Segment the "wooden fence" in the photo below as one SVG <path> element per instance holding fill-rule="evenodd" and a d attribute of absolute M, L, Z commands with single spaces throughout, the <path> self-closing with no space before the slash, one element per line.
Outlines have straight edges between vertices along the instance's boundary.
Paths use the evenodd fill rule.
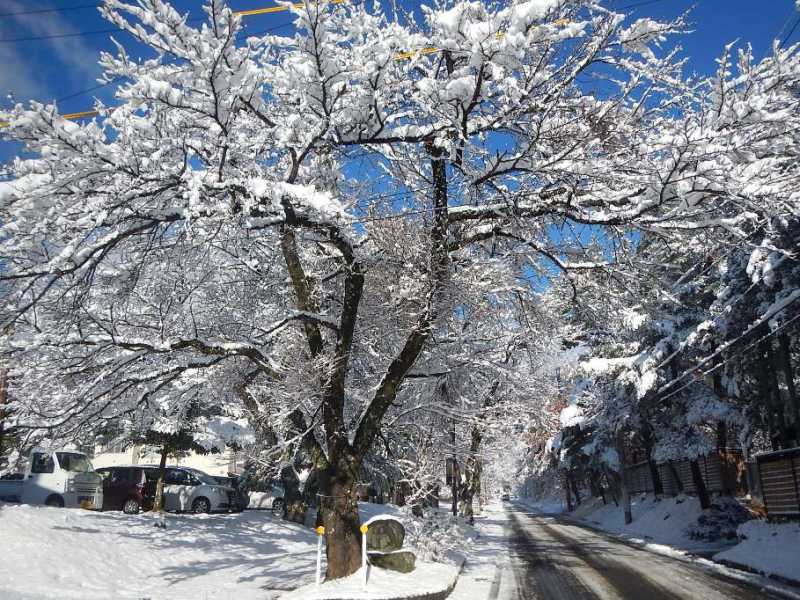
<path fill-rule="evenodd" d="M 760 482 L 760 491 L 767 513 L 771 517 L 781 517 L 800 516 L 800 448 L 791 449 L 757 455 L 756 457 Z"/>
<path fill-rule="evenodd" d="M 741 452 L 734 449 L 722 449 L 698 458 L 698 463 L 707 491 L 711 493 L 718 492 L 734 493 L 744 491 L 744 465 Z M 692 476 L 690 462 L 686 460 L 657 464 L 657 469 L 664 493 L 668 495 L 676 495 L 681 489 L 687 493 L 694 494 L 697 490 Z M 654 492 L 654 487 L 650 467 L 646 461 L 625 467 L 626 482 L 631 493 Z"/>
<path fill-rule="evenodd" d="M 762 502 L 767 515 L 771 517 L 800 517 L 800 448 L 784 450 L 757 455 L 754 463 L 745 464 L 740 451 L 733 449 L 718 450 L 698 459 L 701 476 L 709 493 L 728 493 L 742 495 L 748 491 L 747 479 L 750 480 L 751 495 Z M 689 494 L 696 494 L 696 488 L 688 459 L 656 465 L 665 495 L 676 495 L 681 490 Z M 644 461 L 625 467 L 625 478 L 630 493 L 654 492 L 654 488 L 650 466 Z M 749 465 L 750 473 L 745 475 Z"/>

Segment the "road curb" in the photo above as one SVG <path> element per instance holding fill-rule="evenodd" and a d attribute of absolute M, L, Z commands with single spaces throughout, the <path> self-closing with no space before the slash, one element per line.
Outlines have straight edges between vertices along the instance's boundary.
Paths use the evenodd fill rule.
<path fill-rule="evenodd" d="M 452 565 L 458 569 L 450 584 L 446 589 L 434 592 L 426 592 L 414 595 L 405 594 L 400 596 L 382 596 L 380 600 L 445 600 L 452 593 L 456 586 L 462 573 L 467 561 L 466 557 L 462 557 L 458 565 Z M 351 598 L 347 597 L 336 592 L 332 592 L 331 600 L 348 600 L 361 600 L 364 594 L 360 594 Z M 326 596 L 322 595 L 316 595 L 314 600 L 326 600 Z M 287 590 L 284 592 L 290 594 L 297 590 Z M 283 594 L 277 598 L 283 598 Z"/>
<path fill-rule="evenodd" d="M 406 596 L 385 600 L 444 600 L 450 596 L 457 584 L 466 563 L 466 557 L 461 562 L 461 563 L 455 576 L 450 586 L 444 591 L 410 597 Z"/>
<path fill-rule="evenodd" d="M 797 588 L 800 594 L 800 580 L 798 580 L 776 574 L 767 573 L 759 570 L 749 565 L 726 559 L 715 560 L 709 559 L 716 563 L 721 564 L 730 568 L 743 571 L 778 581 L 784 584 Z"/>

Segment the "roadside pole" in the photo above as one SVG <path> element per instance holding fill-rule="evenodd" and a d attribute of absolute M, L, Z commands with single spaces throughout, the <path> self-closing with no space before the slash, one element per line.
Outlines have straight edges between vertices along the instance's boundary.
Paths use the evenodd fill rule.
<path fill-rule="evenodd" d="M 4 407 L 7 403 L 7 370 L 4 366 L 0 365 L 0 466 L 3 466 L 2 459 L 4 451 L 5 420 L 6 416 Z"/>
<path fill-rule="evenodd" d="M 322 543 L 325 532 L 324 526 L 318 526 L 315 530 L 318 536 L 317 554 L 316 569 L 316 586 L 319 587 L 321 583 L 321 565 L 322 547 Z"/>
<path fill-rule="evenodd" d="M 360 530 L 362 534 L 362 569 L 364 573 L 364 590 L 367 590 L 368 576 L 367 549 L 367 538 L 368 526 L 365 524 L 360 526 Z"/>
<path fill-rule="evenodd" d="M 461 479 L 457 461 L 456 446 L 456 428 L 455 421 L 454 419 L 452 425 L 451 438 L 452 454 L 453 466 L 451 484 L 452 505 L 451 506 L 453 516 L 458 515 L 458 498 L 460 479 Z"/>

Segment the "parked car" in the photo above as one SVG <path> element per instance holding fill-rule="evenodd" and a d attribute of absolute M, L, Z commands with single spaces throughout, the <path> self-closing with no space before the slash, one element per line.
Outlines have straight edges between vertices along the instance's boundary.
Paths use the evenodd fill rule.
<path fill-rule="evenodd" d="M 118 466 L 101 468 L 96 471 L 103 479 L 103 510 L 121 510 L 127 514 L 136 514 L 143 510 L 150 510 L 153 504 L 155 485 L 147 486 L 147 473 L 145 468 L 136 466 Z"/>
<path fill-rule="evenodd" d="M 25 474 L 14 474 L 0 481 L 0 501 L 73 508 L 101 509 L 103 504 L 103 490 L 101 478 L 94 470 L 87 456 L 79 452 L 63 450 L 49 451 L 35 449 L 31 452 Z"/>
<path fill-rule="evenodd" d="M 211 476 L 220 485 L 231 488 L 235 490 L 235 502 L 233 508 L 236 512 L 240 512 L 248 508 L 249 500 L 249 494 L 245 486 L 238 477 Z"/>
<path fill-rule="evenodd" d="M 201 471 L 192 468 L 168 466 L 165 470 L 164 491 L 164 510 L 172 512 L 188 512 L 203 513 L 238 510 L 239 503 L 236 490 L 230 486 L 222 485 L 213 477 Z M 154 465 L 131 465 L 102 468 L 98 470 L 104 478 L 104 494 L 108 499 L 104 506 L 104 510 L 121 510 L 129 514 L 135 514 L 142 510 L 152 510 L 160 468 Z"/>
<path fill-rule="evenodd" d="M 249 499 L 248 508 L 253 509 L 269 509 L 276 515 L 282 515 L 285 507 L 285 490 L 280 480 L 274 479 L 268 479 L 257 482 L 248 493 Z"/>
<path fill-rule="evenodd" d="M 501 496 L 501 501 L 510 501 L 510 497 L 509 493 L 503 493 Z"/>
<path fill-rule="evenodd" d="M 229 511 L 236 506 L 236 492 L 233 488 L 219 484 L 212 476 L 196 469 L 186 467 L 168 466 L 166 470 L 164 484 L 164 509 L 171 512 L 183 512 L 206 513 L 222 511 Z M 158 467 L 153 465 L 143 465 L 147 481 L 145 494 L 155 496 L 155 487 L 158 477 Z"/>

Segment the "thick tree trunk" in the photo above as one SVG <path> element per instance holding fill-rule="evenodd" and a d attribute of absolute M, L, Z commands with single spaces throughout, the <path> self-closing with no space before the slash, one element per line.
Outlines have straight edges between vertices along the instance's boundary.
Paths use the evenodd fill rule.
<path fill-rule="evenodd" d="M 447 174 L 444 151 L 430 142 L 428 148 L 431 156 L 434 214 L 435 221 L 430 232 L 430 276 L 432 287 L 426 305 L 400 351 L 391 362 L 375 391 L 373 399 L 361 417 L 355 434 L 350 443 L 344 411 L 344 402 L 348 365 L 364 282 L 362 268 L 348 239 L 335 227 L 324 228 L 328 241 L 340 251 L 346 269 L 340 319 L 335 346 L 322 387 L 321 411 L 325 434 L 328 466 L 320 472 L 321 506 L 322 520 L 326 530 L 326 544 L 328 560 L 327 577 L 331 579 L 348 576 L 359 568 L 361 552 L 356 490 L 360 465 L 380 431 L 381 422 L 386 412 L 395 400 L 407 374 L 422 352 L 438 313 L 442 290 L 449 271 Z M 288 198 L 281 198 L 287 219 L 280 242 L 300 311 L 316 312 L 312 280 L 306 277 L 297 248 L 292 226 L 300 222 Z M 319 356 L 325 347 L 317 322 L 305 322 L 305 332 L 312 358 Z"/>
<path fill-rule="evenodd" d="M 623 471 L 620 477 L 620 490 L 621 502 L 623 507 L 624 517 L 624 523 L 629 525 L 632 521 L 632 508 L 630 495 Z"/>
<path fill-rule="evenodd" d="M 775 363 L 772 346 L 771 339 L 764 339 L 759 344 L 759 367 L 757 376 L 760 394 L 767 409 L 769 427 L 773 450 L 779 450 L 787 447 L 787 437 L 785 411 L 778 386 L 774 367 Z"/>
<path fill-rule="evenodd" d="M 623 507 L 624 517 L 624 523 L 629 525 L 632 521 L 632 514 L 631 499 L 625 475 L 625 446 L 624 433 L 620 430 L 617 435 L 616 443 L 616 447 L 619 458 L 620 465 L 619 478 L 619 482 L 621 501 Z"/>
<path fill-rule="evenodd" d="M 796 443 L 800 441 L 800 400 L 798 396 L 794 380 L 794 371 L 791 359 L 791 349 L 790 340 L 788 336 L 784 334 L 778 338 L 779 345 L 780 367 L 784 374 L 793 419 L 794 439 Z"/>
<path fill-rule="evenodd" d="M 319 509 L 322 515 L 322 523 L 325 528 L 327 564 L 326 578 L 329 580 L 350 575 L 361 567 L 361 543 L 360 524 L 357 501 L 357 480 L 351 463 L 345 460 L 334 463 L 333 467 L 320 473 L 320 486 L 321 490 Z"/>
<path fill-rule="evenodd" d="M 615 475 L 608 467 L 604 467 L 604 472 L 610 493 L 615 504 L 615 506 L 619 506 L 619 502 L 618 498 L 619 494 L 618 485 Z"/>
<path fill-rule="evenodd" d="M 727 448 L 728 443 L 727 438 L 727 424 L 723 421 L 717 422 L 717 446 L 718 450 L 723 451 Z"/>
<path fill-rule="evenodd" d="M 673 462 L 669 460 L 666 464 L 669 471 L 676 485 L 677 489 L 679 493 L 684 493 L 684 488 L 683 483 L 679 474 Z"/>
<path fill-rule="evenodd" d="M 724 420 L 717 423 L 717 453 L 720 461 L 722 493 L 726 495 L 734 495 L 737 485 L 737 460 L 727 451 L 728 441 L 728 435 L 727 424 Z"/>
<path fill-rule="evenodd" d="M 478 456 L 482 439 L 480 428 L 476 425 L 472 430 L 470 450 L 470 454 L 467 459 L 465 468 L 466 474 L 466 481 L 467 491 L 465 499 L 465 513 L 471 524 L 474 520 L 474 512 L 473 499 L 482 492 L 480 487 L 481 465 Z"/>
<path fill-rule="evenodd" d="M 656 463 L 652 458 L 653 444 L 653 435 L 651 429 L 646 425 L 642 433 L 642 438 L 643 444 L 646 454 L 646 459 L 650 474 L 653 487 L 653 492 L 656 496 L 660 496 L 664 494 L 663 485 Z"/>
<path fill-rule="evenodd" d="M 580 506 L 582 502 L 579 488 L 577 480 L 574 476 L 568 476 L 570 482 L 577 506 Z"/>
<path fill-rule="evenodd" d="M 164 512 L 164 505 L 163 492 L 165 477 L 166 463 L 169 449 L 166 443 L 162 446 L 162 450 L 159 464 L 158 479 L 156 485 L 154 497 L 153 512 L 157 514 L 159 521 L 156 525 L 163 528 L 166 527 Z"/>
<path fill-rule="evenodd" d="M 700 501 L 701 508 L 706 509 L 710 508 L 711 504 L 710 498 L 697 460 L 691 460 L 690 465 L 693 482 L 697 491 L 698 497 Z"/>
<path fill-rule="evenodd" d="M 565 496 L 567 511 L 572 512 L 574 508 L 572 501 L 570 489 L 570 482 L 569 478 L 565 473 L 564 480 L 564 486 Z"/>

